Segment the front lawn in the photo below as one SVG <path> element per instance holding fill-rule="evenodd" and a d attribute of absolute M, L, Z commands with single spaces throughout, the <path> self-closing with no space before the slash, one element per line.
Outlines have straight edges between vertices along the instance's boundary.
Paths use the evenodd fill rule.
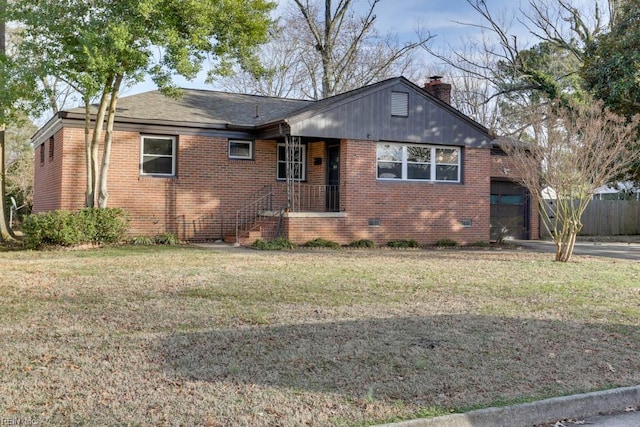
<path fill-rule="evenodd" d="M 512 250 L 359 250 L 276 252 L 225 252 L 186 247 L 125 247 L 82 251 L 0 252 L 0 378 L 0 418 L 60 425 L 357 426 L 640 383 L 640 263 L 579 257 L 570 263 L 554 263 L 551 255 Z"/>

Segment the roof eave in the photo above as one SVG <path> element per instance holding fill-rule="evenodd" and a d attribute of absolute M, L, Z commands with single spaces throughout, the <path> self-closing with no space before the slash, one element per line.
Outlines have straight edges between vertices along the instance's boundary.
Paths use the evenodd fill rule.
<path fill-rule="evenodd" d="M 244 124 L 203 122 L 183 121 L 178 121 L 155 119 L 136 118 L 128 117 L 116 116 L 115 123 L 130 124 L 140 124 L 161 126 L 174 127 L 181 127 L 205 129 L 226 130 L 241 130 L 246 131 L 255 130 L 257 126 Z M 84 120 L 84 114 L 74 112 L 64 111 L 61 118 L 73 120 Z M 91 116 L 92 120 L 96 117 L 93 113 Z"/>
<path fill-rule="evenodd" d="M 63 117 L 62 112 L 58 112 L 34 134 L 30 138 L 32 148 L 36 148 L 45 142 L 49 138 L 50 134 L 55 134 L 62 126 Z"/>

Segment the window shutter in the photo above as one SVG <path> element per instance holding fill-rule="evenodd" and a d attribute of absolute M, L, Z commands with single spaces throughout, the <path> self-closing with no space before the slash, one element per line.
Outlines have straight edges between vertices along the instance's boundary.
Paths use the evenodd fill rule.
<path fill-rule="evenodd" d="M 391 112 L 392 116 L 404 116 L 404 117 L 408 116 L 408 93 L 402 92 L 392 92 L 391 97 Z"/>

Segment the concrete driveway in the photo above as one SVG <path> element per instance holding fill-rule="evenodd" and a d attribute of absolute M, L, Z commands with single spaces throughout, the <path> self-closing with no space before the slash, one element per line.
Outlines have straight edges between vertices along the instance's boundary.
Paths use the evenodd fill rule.
<path fill-rule="evenodd" d="M 574 250 L 574 255 L 583 255 L 601 257 L 605 257 L 617 259 L 640 261 L 640 243 L 636 242 L 582 242 L 576 242 Z M 542 240 L 512 240 L 512 242 L 525 248 L 540 252 L 544 252 L 555 253 L 555 245 L 552 241 Z"/>
<path fill-rule="evenodd" d="M 625 412 L 620 412 L 615 414 L 598 416 L 586 419 L 579 423 L 577 422 L 573 424 L 568 423 L 563 425 L 569 427 L 580 424 L 587 425 L 590 427 L 636 427 L 640 426 L 640 412 L 633 410 Z"/>

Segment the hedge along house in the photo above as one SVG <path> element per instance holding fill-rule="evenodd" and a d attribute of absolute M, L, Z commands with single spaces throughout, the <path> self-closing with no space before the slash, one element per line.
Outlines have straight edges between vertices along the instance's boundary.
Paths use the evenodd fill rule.
<path fill-rule="evenodd" d="M 343 244 L 365 238 L 381 243 L 402 238 L 430 244 L 444 238 L 463 243 L 490 240 L 490 200 L 492 167 L 492 140 L 487 129 L 448 105 L 451 86 L 434 79 L 422 89 L 401 76 L 316 102 L 186 89 L 180 99 L 167 98 L 156 90 L 119 99 L 108 182 L 109 206 L 125 208 L 132 217 L 130 235 L 153 235 L 169 231 L 186 240 L 210 240 L 224 238 L 248 243 L 281 234 L 298 244 L 320 236 Z M 77 210 L 84 205 L 85 174 L 83 108 L 61 111 L 34 135 L 35 163 L 34 213 L 58 209 Z"/>

